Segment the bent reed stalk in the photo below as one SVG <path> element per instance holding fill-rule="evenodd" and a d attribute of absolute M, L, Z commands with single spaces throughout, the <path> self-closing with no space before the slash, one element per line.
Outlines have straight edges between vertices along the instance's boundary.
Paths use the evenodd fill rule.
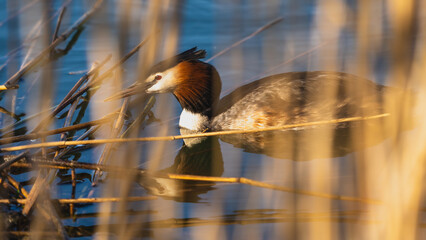
<path fill-rule="evenodd" d="M 354 117 L 320 121 L 311 122 L 294 124 L 290 124 L 282 126 L 264 128 L 260 129 L 238 130 L 221 131 L 181 135 L 158 137 L 150 137 L 136 138 L 120 139 L 122 138 L 114 139 L 102 139 L 92 140 L 70 141 L 57 141 L 34 144 L 0 148 L 0 152 L 5 152 L 18 151 L 28 149 L 47 147 L 61 147 L 78 145 L 93 144 L 93 145 L 111 143 L 139 142 L 160 141 L 170 141 L 182 139 L 215 136 L 250 133 L 265 132 L 269 131 L 282 130 L 304 127 L 325 125 L 349 122 L 362 121 L 370 120 L 387 117 L 391 114 L 385 113 L 376 115 L 364 117 Z"/>
<path fill-rule="evenodd" d="M 267 189 L 310 196 L 328 199 L 363 203 L 368 204 L 379 205 L 383 202 L 373 199 L 361 198 L 339 195 L 296 189 L 282 186 L 275 184 L 267 183 L 243 177 L 224 177 L 204 176 L 198 175 L 178 174 L 168 173 L 164 174 L 160 173 L 147 172 L 145 169 L 135 168 L 130 169 L 118 166 L 112 166 L 86 163 L 64 162 L 34 161 L 31 163 L 15 163 L 11 166 L 16 167 L 29 168 L 37 166 L 37 167 L 55 169 L 84 169 L 102 171 L 106 171 L 112 173 L 121 174 L 125 173 L 129 175 L 130 171 L 143 177 L 154 178 L 165 178 L 177 180 L 196 181 L 230 183 L 238 183 Z"/>

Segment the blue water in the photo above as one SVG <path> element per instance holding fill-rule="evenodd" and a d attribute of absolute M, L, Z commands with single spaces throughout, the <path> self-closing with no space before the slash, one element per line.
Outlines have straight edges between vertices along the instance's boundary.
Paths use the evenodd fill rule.
<path fill-rule="evenodd" d="M 208 58 L 250 34 L 273 19 L 283 16 L 283 21 L 264 31 L 212 61 L 220 74 L 223 82 L 222 96 L 244 83 L 270 74 L 293 71 L 318 70 L 335 70 L 356 73 L 354 29 L 348 27 L 338 35 L 327 36 L 319 35 L 317 23 L 319 11 L 315 1 L 223 1 L 189 0 L 183 5 L 177 52 L 196 46 L 207 51 Z M 197 219 L 230 221 L 229 225 L 202 224 L 190 226 L 168 227 L 151 227 L 144 225 L 154 238 L 198 239 L 217 225 L 223 227 L 218 236 L 210 237 L 216 239 L 226 238 L 233 239 L 269 239 L 287 237 L 286 233 L 299 230 L 292 230 L 291 213 L 293 207 L 303 212 L 311 212 L 310 205 L 294 206 L 296 199 L 293 194 L 240 184 L 218 183 L 200 191 L 198 203 L 161 197 L 153 203 L 139 202 L 130 203 L 126 210 L 133 212 L 127 216 L 128 223 L 137 226 L 143 222 L 174 219 L 181 220 Z M 305 162 L 296 162 L 291 159 L 279 159 L 255 153 L 249 153 L 219 140 L 223 166 L 222 177 L 244 177 L 268 183 L 274 183 L 291 188 L 296 186 L 305 189 L 310 186 L 302 179 L 323 164 L 330 164 L 337 167 L 331 176 L 327 176 L 328 181 L 348 183 L 338 189 L 336 194 L 354 195 L 356 190 L 355 154 L 329 159 L 315 159 Z M 116 41 L 115 36 L 119 31 L 117 23 L 119 12 L 115 1 L 111 0 L 99 15 L 87 23 L 76 44 L 69 53 L 54 63 L 53 71 L 55 76 L 53 105 L 57 105 L 82 74 L 70 75 L 69 72 L 88 71 L 93 60 L 89 58 L 88 52 L 108 52 L 100 42 L 93 44 L 90 39 L 99 26 L 108 26 L 111 35 L 102 41 Z M 0 0 L 0 65 L 7 62 L 0 70 L 0 77 L 2 84 L 18 69 L 24 58 L 27 46 L 22 47 L 23 41 L 29 29 L 27 19 L 39 19 L 38 15 L 33 14 L 35 6 L 14 17 L 6 19 L 28 2 Z M 160 96 L 153 112 L 162 122 L 147 127 L 141 135 L 146 136 L 156 135 L 160 129 L 167 125 L 167 135 L 178 135 L 177 118 L 180 107 L 172 96 Z M 140 18 L 146 15 L 147 1 L 134 0 L 130 25 L 131 30 L 126 42 L 125 53 L 139 42 L 141 33 Z M 77 206 L 78 219 L 63 218 L 64 226 L 87 228 L 98 225 L 99 219 L 93 215 L 84 215 L 99 212 L 99 204 Z M 24 77 L 17 92 L 15 113 L 29 113 L 30 96 L 35 83 L 30 74 Z M 92 187 L 88 177 L 93 171 L 77 170 L 82 177 L 76 188 L 76 197 L 102 197 L 102 186 Z M 66 29 L 84 13 L 92 1 L 71 1 L 60 30 Z M 159 170 L 172 166 L 182 145 L 182 141 L 164 142 Z M 52 186 L 52 198 L 70 198 L 72 186 L 69 182 L 58 185 L 58 178 Z M 103 147 L 98 147 L 93 150 L 84 151 L 78 161 L 95 163 Z M 136 80 L 135 68 L 136 55 L 125 66 L 126 85 Z M 143 151 L 139 166 L 144 168 L 149 166 L 148 158 L 150 149 L 155 149 L 156 143 L 139 144 Z M 386 64 L 379 60 L 385 58 L 384 53 L 371 60 L 375 67 L 372 75 L 381 76 L 378 72 L 386 70 Z M 139 196 L 147 194 L 148 190 L 135 184 L 131 195 Z M 82 117 L 81 122 L 93 120 L 93 104 Z M 174 112 L 166 115 L 160 110 L 162 101 Z M 16 176 L 21 182 L 30 179 L 33 174 L 27 173 Z M 272 213 L 283 214 L 279 221 L 267 222 L 273 218 Z M 4 126 L 12 120 L 3 114 L 0 122 Z M 64 1 L 54 1 L 52 13 L 56 11 Z M 63 125 L 63 119 L 55 122 L 55 128 Z M 332 41 L 317 50 L 312 50 L 327 41 Z M 11 104 L 3 99 L 2 106 L 7 107 Z M 110 223 L 116 225 L 118 218 L 113 217 Z M 323 54 L 335 49 L 338 54 Z M 358 210 L 357 206 L 348 205 L 350 210 Z M 308 50 L 309 54 L 294 58 Z M 17 54 L 8 54 L 18 47 Z M 258 210 L 260 215 L 249 215 Z M 250 223 L 247 219 L 259 220 Z M 345 223 L 334 223 L 339 227 Z M 108 16 L 106 21 L 101 15 Z M 354 3 L 351 9 L 357 9 Z M 92 238 L 89 234 L 83 238 Z M 342 206 L 334 204 L 337 209 Z M 53 27 L 56 21 L 50 23 Z"/>

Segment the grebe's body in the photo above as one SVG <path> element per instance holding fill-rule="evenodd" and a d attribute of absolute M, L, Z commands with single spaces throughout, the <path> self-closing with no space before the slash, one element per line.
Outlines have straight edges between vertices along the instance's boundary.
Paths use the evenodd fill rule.
<path fill-rule="evenodd" d="M 220 100 L 210 125 L 213 130 L 236 129 L 246 129 L 263 128 L 295 123 L 318 121 L 328 119 L 365 115 L 367 109 L 370 114 L 379 112 L 380 93 L 384 87 L 373 82 L 346 73 L 323 71 L 313 72 L 290 72 L 267 77 L 242 86 Z M 374 90 L 372 94 L 360 101 L 355 100 L 356 96 L 347 92 L 351 90 L 351 85 L 361 85 L 362 89 Z"/>
<path fill-rule="evenodd" d="M 148 93 L 173 93 L 183 109 L 179 122 L 180 127 L 195 131 L 239 129 L 252 129 L 296 123 L 362 115 L 367 108 L 369 114 L 380 112 L 381 93 L 384 87 L 362 78 L 350 74 L 326 71 L 306 72 L 291 72 L 270 76 L 245 85 L 219 100 L 221 88 L 221 81 L 219 75 L 213 66 L 199 60 L 205 56 L 205 51 L 193 48 L 180 54 L 173 58 L 162 62 L 153 67 L 151 74 L 144 83 L 143 89 Z M 118 95 L 122 97 L 132 95 L 140 91 L 140 84 L 136 84 Z M 370 91 L 371 94 L 363 94 L 362 99 L 350 93 L 355 86 L 362 91 Z"/>

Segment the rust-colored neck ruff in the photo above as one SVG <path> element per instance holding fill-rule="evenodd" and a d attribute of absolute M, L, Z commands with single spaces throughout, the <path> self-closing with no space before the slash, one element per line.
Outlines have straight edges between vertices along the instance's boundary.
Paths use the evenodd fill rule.
<path fill-rule="evenodd" d="M 210 118 L 212 115 L 212 110 L 216 103 L 218 102 L 221 89 L 221 83 L 219 75 L 216 70 L 212 65 L 196 60 L 194 61 L 187 61 L 180 63 L 176 66 L 178 70 L 175 74 L 177 81 L 177 86 L 173 93 L 181 105 L 182 108 L 194 113 L 200 113 Z"/>

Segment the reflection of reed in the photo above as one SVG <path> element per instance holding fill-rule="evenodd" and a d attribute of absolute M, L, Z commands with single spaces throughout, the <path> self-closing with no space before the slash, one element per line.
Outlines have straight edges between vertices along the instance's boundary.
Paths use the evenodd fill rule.
<path fill-rule="evenodd" d="M 262 188 L 297 194 L 322 198 L 329 199 L 362 203 L 375 205 L 383 203 L 373 199 L 365 199 L 348 196 L 336 195 L 291 188 L 286 187 L 254 180 L 242 177 L 220 177 L 223 170 L 222 167 L 223 162 L 220 156 L 220 149 L 216 147 L 210 147 L 210 141 L 205 140 L 198 143 L 193 150 L 184 145 L 176 157 L 175 162 L 172 166 L 155 173 L 146 171 L 145 169 L 133 169 L 121 168 L 117 166 L 112 166 L 84 163 L 64 162 L 56 162 L 41 160 L 33 160 L 33 164 L 25 163 L 14 163 L 11 167 L 18 168 L 32 168 L 36 166 L 40 168 L 61 169 L 77 169 L 100 170 L 105 171 L 110 173 L 112 177 L 118 178 L 125 173 L 133 173 L 130 175 L 138 175 L 138 180 L 140 184 L 156 195 L 175 198 L 177 200 L 182 199 L 181 193 L 188 190 L 194 190 L 191 186 L 199 185 L 201 190 L 205 192 L 213 189 L 210 187 L 217 183 L 236 183 L 245 184 Z M 132 201 L 144 200 L 144 197 L 126 198 L 109 198 L 87 199 L 75 199 L 75 201 L 68 199 L 58 199 L 59 202 L 66 203 L 78 203 L 111 202 L 123 200 Z M 3 199 L 0 203 L 14 203 L 25 204 L 25 199 L 17 201 L 8 199 Z M 188 183 L 189 187 L 183 188 L 179 183 Z M 88 175 L 86 174 L 81 174 L 81 178 L 76 179 L 80 181 Z M 62 180 L 67 178 L 66 176 L 59 176 Z M 199 193 L 195 190 L 193 194 L 197 195 Z M 8 156 L 8 158 L 13 158 L 13 156 Z M 200 183 L 205 181 L 205 185 Z M 177 172 L 184 172 L 185 174 Z"/>
<path fill-rule="evenodd" d="M 250 224 L 253 228 L 256 224 L 277 223 L 291 223 L 295 217 L 286 209 L 246 209 L 248 210 L 237 211 L 233 214 L 218 215 L 210 218 L 179 218 L 167 219 L 160 221 L 154 221 L 143 223 L 131 223 L 131 225 L 144 224 L 149 225 L 153 229 L 175 228 L 190 227 L 213 225 L 218 225 L 222 226 L 238 224 L 239 225 L 245 225 Z M 363 211 L 340 211 L 338 212 L 311 212 L 302 214 L 301 221 L 307 223 L 326 221 L 332 221 L 333 223 L 348 224 L 375 225 L 379 222 L 370 214 Z M 81 226 L 77 227 L 68 227 L 67 230 L 71 237 L 79 237 L 90 236 L 95 233 L 96 226 Z M 128 215 L 134 215 L 157 214 L 154 212 L 148 212 L 144 211 L 136 212 L 127 212 Z M 97 217 L 95 214 L 81 214 L 77 217 Z M 140 232 L 139 234 L 146 234 L 151 231 L 147 230 L 141 230 L 139 231 L 148 231 L 144 233 Z M 107 227 L 114 228 L 115 225 L 111 225 Z M 111 213 L 112 217 L 117 213 Z"/>
<path fill-rule="evenodd" d="M 7 1 L 6 17 L 0 20 L 1 33 L 7 32 L 7 55 L 1 56 L 0 73 L 2 78 L 1 135 L 0 144 L 11 144 L 13 148 L 2 146 L 0 192 L 2 196 L 0 218 L 0 237 L 20 238 L 28 236 L 32 238 L 104 237 L 111 234 L 120 239 L 147 237 L 166 239 L 182 236 L 193 239 L 258 238 L 318 239 L 351 238 L 415 239 L 424 236 L 424 182 L 425 170 L 424 143 L 426 138 L 422 105 L 425 96 L 424 1 L 319 1 L 314 4 L 273 1 L 258 3 L 224 1 L 200 5 L 190 1 L 177 4 L 171 1 L 91 1 L 86 10 L 75 1 L 65 0 L 61 2 L 35 0 L 26 2 Z M 198 143 L 183 136 L 171 136 L 174 127 L 164 123 L 153 132 L 151 148 L 141 148 L 130 139 L 149 140 L 138 135 L 148 123 L 155 100 L 143 96 L 138 101 L 115 104 L 102 102 L 125 85 L 123 79 L 141 79 L 152 64 L 194 45 L 223 54 L 212 57 L 227 79 L 244 81 L 282 72 L 327 70 L 353 73 L 402 91 L 382 96 L 378 104 L 382 112 L 390 114 L 373 120 L 358 119 L 336 129 L 337 122 L 288 130 L 251 133 L 219 133 L 222 140 L 251 153 L 260 153 L 278 158 L 309 161 L 287 161 L 265 158 L 255 168 L 253 176 L 246 175 L 251 159 L 240 159 L 227 150 L 222 158 L 217 138 L 209 138 Z M 60 64 L 75 71 L 93 65 L 64 97 L 54 98 L 54 85 L 62 89 L 63 75 Z M 104 170 L 110 177 L 88 193 L 82 190 L 95 170 Z M 169 100 L 158 96 L 153 111 L 163 119 L 172 116 Z M 185 143 L 171 165 L 165 169 L 163 163 L 174 149 L 164 141 L 184 139 Z M 346 90 L 362 104 L 377 104 L 364 97 L 369 94 L 365 87 L 358 85 Z M 141 172 L 144 177 L 137 180 L 154 196 L 132 197 L 134 181 Z M 205 26 L 207 12 L 215 34 L 207 44 L 198 38 L 209 31 Z M 336 101 L 333 87 L 323 87 L 319 99 Z M 104 151 L 101 146 L 87 145 L 108 138 L 115 138 Z M 72 55 L 83 50 L 78 61 L 87 62 L 83 68 L 74 66 Z M 75 140 L 94 140 L 53 145 L 54 140 Z M 171 194 L 158 190 L 164 182 L 171 185 Z M 57 196 L 68 186 L 73 189 L 71 196 Z M 179 43 L 178 39 L 194 32 L 199 35 Z M 361 111 L 353 116 L 366 117 L 378 112 Z M 77 167 L 81 160 L 90 161 L 85 171 Z M 49 198 L 58 199 L 67 206 L 58 207 Z M 413 106 L 412 93 L 406 89 L 414 89 L 418 102 Z M 20 150 L 14 157 L 7 156 L 6 150 Z M 23 152 L 28 139 L 34 149 Z M 349 154 L 352 159 L 349 168 L 343 160 Z M 37 162 L 38 158 L 53 159 L 58 162 Z M 100 158 L 105 159 L 106 166 L 94 164 Z M 130 112 L 139 114 L 133 124 Z M 335 119 L 323 110 L 324 119 Z M 30 103 L 25 111 L 21 105 L 26 101 Z M 54 169 L 49 176 L 43 168 Z M 185 204 L 178 201 L 210 203 Z M 126 61 L 140 51 L 134 61 Z M 77 223 L 69 224 L 68 218 L 76 219 Z M 79 222 L 79 218 L 87 218 L 90 222 Z M 347 168 L 355 177 L 346 176 Z M 226 88 L 235 88 L 229 80 Z M 180 21 L 196 23 L 187 26 Z M 191 138 L 207 137 L 209 133 Z M 218 185 L 217 182 L 238 183 Z M 98 204 L 78 204 L 86 201 Z M 82 152 L 88 148 L 96 149 L 89 152 Z M 52 108 L 55 99 L 60 103 Z M 221 149 L 230 149 L 225 143 Z M 34 184 L 36 178 L 44 180 Z M 25 154 L 29 159 L 20 159 Z"/>

